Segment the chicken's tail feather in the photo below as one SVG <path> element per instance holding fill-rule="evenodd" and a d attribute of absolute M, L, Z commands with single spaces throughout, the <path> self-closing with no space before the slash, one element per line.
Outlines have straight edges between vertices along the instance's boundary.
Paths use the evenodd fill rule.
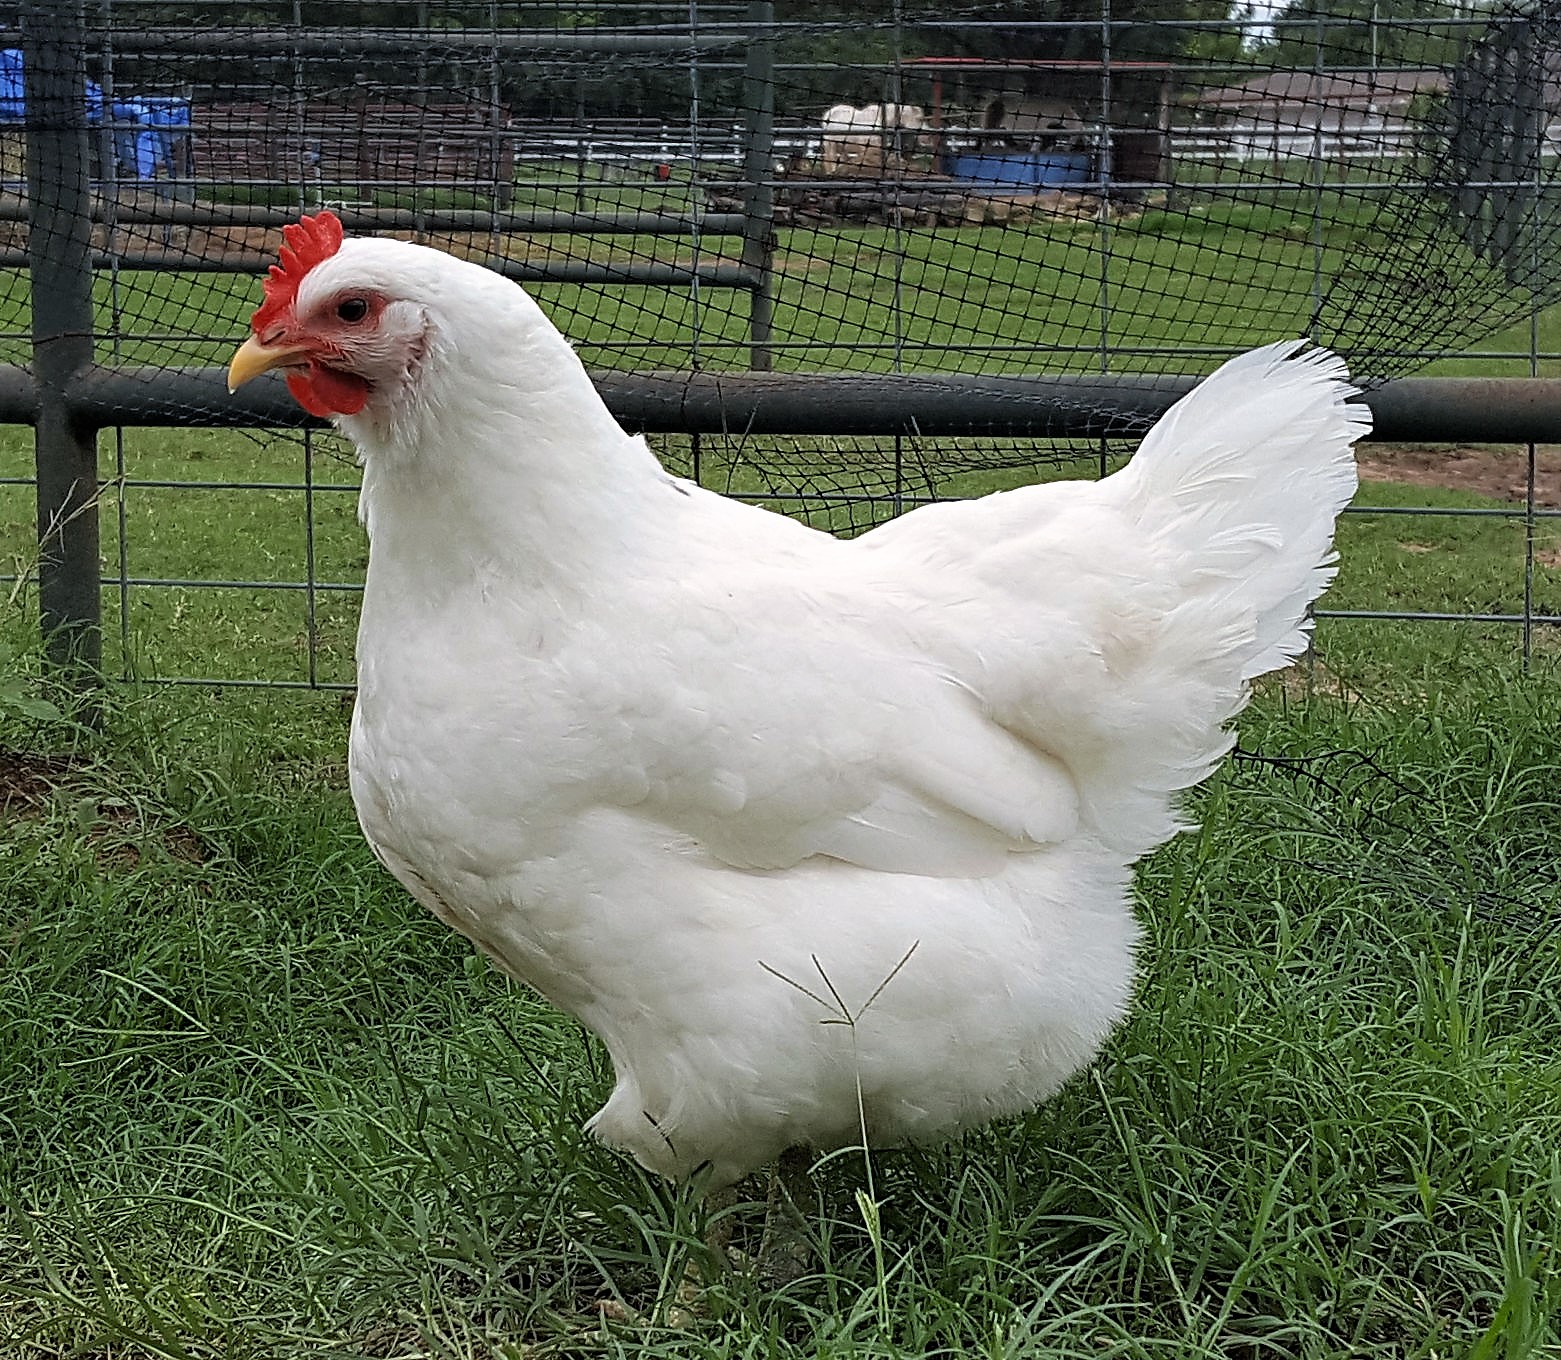
<path fill-rule="evenodd" d="M 1369 430 L 1369 411 L 1358 403 L 1338 357 L 1291 341 L 1258 349 L 1225 365 L 1174 407 L 1145 440 L 1126 469 L 1098 484 L 1099 493 L 1132 526 L 1143 549 L 1139 595 L 1152 620 L 1137 651 L 1115 670 L 1122 686 L 1098 723 L 1113 736 L 1075 764 L 1097 829 L 1104 840 L 1135 856 L 1163 840 L 1178 824 L 1165 796 L 1204 779 L 1234 743 L 1226 724 L 1244 705 L 1251 679 L 1285 665 L 1307 647 L 1310 605 L 1334 576 L 1333 525 L 1358 484 L 1350 445 Z"/>
<path fill-rule="evenodd" d="M 1306 648 L 1309 607 L 1336 574 L 1332 538 L 1336 519 L 1358 487 L 1352 444 L 1370 431 L 1370 411 L 1355 398 L 1343 361 L 1331 352 L 1288 340 L 1246 353 L 1224 365 L 1174 407 L 1148 435 L 1128 467 L 1106 484 L 1136 522 L 1166 549 L 1160 560 L 1178 564 L 1197 581 L 1191 595 L 1229 606 L 1220 622 L 1242 633 L 1241 679 L 1248 680 L 1286 664 Z"/>

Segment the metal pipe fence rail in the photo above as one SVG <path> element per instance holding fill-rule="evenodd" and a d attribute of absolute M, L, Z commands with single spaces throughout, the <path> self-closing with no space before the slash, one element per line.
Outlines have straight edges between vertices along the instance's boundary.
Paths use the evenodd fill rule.
<path fill-rule="evenodd" d="M 1051 379 L 769 374 L 600 374 L 595 379 L 609 407 L 627 428 L 646 432 L 700 436 L 781 434 L 791 436 L 962 436 L 1096 440 L 1147 427 L 1195 384 L 1192 379 L 1074 378 Z M 1536 444 L 1561 444 L 1561 379 L 1405 379 L 1365 395 L 1375 423 L 1370 442 L 1474 441 L 1526 444 L 1531 478 Z M 256 384 L 222 406 L 225 384 L 221 369 L 154 372 L 87 366 L 56 399 L 75 437 L 91 439 L 97 430 L 168 424 L 167 402 L 210 413 L 197 423 L 208 428 L 320 430 L 324 423 L 301 412 L 279 384 Z M 277 591 L 306 596 L 358 594 L 360 583 L 317 576 L 275 581 L 101 573 L 95 560 L 83 579 L 66 578 L 73 599 L 87 602 L 84 617 L 56 635 L 51 654 L 59 665 L 101 664 L 85 647 L 82 632 L 101 628 L 100 593 L 152 589 Z M 120 477 L 113 483 L 118 496 L 133 490 L 286 492 L 305 495 L 312 515 L 316 497 L 356 496 L 357 481 L 176 481 Z M 1513 624 L 1528 632 L 1561 623 L 1561 614 L 1528 608 L 1509 611 L 1345 610 L 1318 608 L 1318 618 Z M 1363 516 L 1424 516 L 1523 523 L 1531 545 L 1538 526 L 1561 522 L 1561 510 L 1534 505 L 1531 479 L 1528 503 L 1499 509 L 1422 506 L 1352 508 L 1348 513 Z M 39 416 L 39 394 L 30 374 L 13 366 L 0 369 L 0 423 L 33 424 Z M 795 495 L 769 492 L 751 497 L 783 508 L 877 501 L 845 492 L 821 491 Z M 166 679 L 210 685 L 274 683 L 209 676 L 173 676 Z M 349 689 L 349 683 L 312 678 L 279 686 Z M 928 497 L 901 492 L 899 509 L 928 502 Z"/>
<path fill-rule="evenodd" d="M 0 424 L 33 428 L 34 470 L 0 465 L 0 492 L 34 491 L 38 558 L 0 581 L 35 579 L 49 660 L 86 678 L 103 673 L 103 601 L 118 599 L 120 671 L 134 669 L 131 604 L 138 592 L 250 592 L 305 600 L 304 663 L 298 676 L 163 674 L 168 682 L 346 687 L 320 667 L 318 635 L 360 585 L 322 550 L 318 526 L 357 490 L 319 430 L 273 382 L 228 395 L 216 355 L 239 332 L 274 244 L 260 235 L 328 203 L 351 231 L 392 231 L 447 245 L 539 291 L 590 360 L 607 405 L 627 428 L 672 437 L 692 476 L 847 530 L 960 488 L 959 473 L 1084 455 L 1100 472 L 1196 381 L 1207 362 L 1294 328 L 1363 358 L 1377 442 L 1515 444 L 1525 451 L 1523 483 L 1505 506 L 1381 505 L 1353 514 L 1523 526 L 1522 583 L 1515 607 L 1320 609 L 1319 617 L 1518 625 L 1526 658 L 1536 630 L 1561 622 L 1535 590 L 1539 530 L 1561 518 L 1538 494 L 1540 446 L 1561 443 L 1561 380 L 1539 376 L 1556 355 L 1544 308 L 1557 297 L 1560 111 L 1492 68 L 1489 52 L 1550 53 L 1550 4 L 1503 24 L 1450 7 L 1444 21 L 1372 28 L 1442 47 L 1432 107 L 1366 111 L 1361 126 L 1323 126 L 1360 113 L 1349 90 L 1380 91 L 1381 74 L 1324 46 L 1360 36 L 1358 20 L 1152 24 L 1004 21 L 1007 45 L 1092 34 L 1089 58 L 985 56 L 965 71 L 925 47 L 953 30 L 910 15 L 877 27 L 874 61 L 831 72 L 787 53 L 825 28 L 775 19 L 762 2 L 655 21 L 655 5 L 623 6 L 624 24 L 590 29 L 321 29 L 301 25 L 289 0 L 272 26 L 151 28 L 101 20 L 138 12 L 133 0 L 28 0 L 22 7 L 24 178 L 0 199 L 0 269 L 26 271 L 30 334 L 0 333 Z M 334 183 L 308 160 L 308 103 L 330 94 L 346 60 L 385 64 L 375 86 L 491 111 L 519 93 L 506 61 L 566 72 L 579 102 L 493 130 L 524 154 L 490 157 L 470 183 L 373 165 Z M 289 109 L 286 178 L 212 181 L 158 167 L 146 183 L 116 181 L 101 143 L 141 125 L 120 115 L 82 116 L 139 78 L 210 92 L 213 71 L 242 69 L 244 98 Z M 128 497 L 294 496 L 306 531 L 301 571 L 138 570 Z M 138 472 L 138 431 L 267 431 L 294 442 L 302 475 L 209 476 Z M 616 60 L 634 81 L 678 85 L 680 106 L 655 108 L 642 136 L 619 111 L 593 118 L 584 106 L 585 60 Z M 1248 44 L 1255 29 L 1304 47 L 1284 69 L 1334 81 L 1339 106 L 1285 107 Z M 881 118 L 843 170 L 825 167 L 824 93 L 834 78 Z M 938 71 L 937 137 L 888 126 Z M 1211 125 L 1201 90 L 1244 91 L 1261 113 Z M 1453 357 L 1493 370 L 1485 376 L 1395 377 L 1418 362 Z M 1202 62 L 1187 55 L 1185 35 L 1236 34 L 1240 45 Z M 1202 294 L 1245 287 L 1247 309 L 1222 312 Z M 1132 53 L 1146 28 L 1173 53 L 1161 62 Z M 978 45 L 995 20 L 961 16 L 962 39 Z M 1035 354 L 1058 371 L 1014 372 L 1004 366 Z M 189 122 L 197 141 L 217 124 L 197 111 Z M 1485 324 L 1475 287 L 1500 300 Z M 594 168 L 592 182 L 558 170 L 566 162 Z M 801 118 L 788 80 L 814 101 Z M 749 450 L 777 441 L 765 470 Z M 417 154 L 438 161 L 436 129 Z"/>

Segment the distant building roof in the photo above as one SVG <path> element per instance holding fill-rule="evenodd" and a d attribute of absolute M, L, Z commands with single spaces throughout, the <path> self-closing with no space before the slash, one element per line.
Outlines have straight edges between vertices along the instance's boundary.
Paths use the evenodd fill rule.
<path fill-rule="evenodd" d="M 1140 60 L 1114 60 L 1108 63 L 1101 60 L 1053 59 L 994 59 L 958 56 L 925 56 L 904 59 L 899 65 L 948 70 L 1006 71 L 1039 70 L 1058 72 L 1083 72 L 1099 74 L 1104 71 L 1143 71 L 1170 72 L 1176 68 L 1172 62 Z"/>
<path fill-rule="evenodd" d="M 1441 70 L 1377 70 L 1339 74 L 1309 71 L 1276 71 L 1236 85 L 1200 91 L 1196 101 L 1199 107 L 1225 113 L 1292 116 L 1303 110 L 1327 109 L 1337 111 L 1402 113 L 1419 94 L 1445 92 L 1449 84 L 1447 73 Z"/>

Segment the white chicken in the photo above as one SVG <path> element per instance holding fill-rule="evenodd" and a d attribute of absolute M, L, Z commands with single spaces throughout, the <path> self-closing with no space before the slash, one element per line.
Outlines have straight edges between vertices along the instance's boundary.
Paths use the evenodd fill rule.
<path fill-rule="evenodd" d="M 1176 799 L 1220 761 L 1252 678 L 1284 665 L 1305 646 L 1307 607 L 1331 579 L 1333 522 L 1357 485 L 1351 445 L 1369 426 L 1337 357 L 1287 341 L 1230 361 L 1168 413 L 1116 475 L 927 506 L 848 542 L 673 477 L 611 418 L 570 346 L 522 289 L 480 266 L 398 240 L 351 239 L 324 213 L 293 226 L 229 385 L 279 367 L 307 410 L 332 417 L 362 451 L 362 515 L 370 541 L 350 750 L 351 793 L 373 850 L 417 900 L 606 1043 L 617 1083 L 590 1128 L 655 1172 L 725 1184 L 793 1149 L 888 1143 L 946 1135 L 1036 1105 L 1090 1059 L 1126 1008 L 1135 973 L 1131 865 L 1177 831 Z"/>

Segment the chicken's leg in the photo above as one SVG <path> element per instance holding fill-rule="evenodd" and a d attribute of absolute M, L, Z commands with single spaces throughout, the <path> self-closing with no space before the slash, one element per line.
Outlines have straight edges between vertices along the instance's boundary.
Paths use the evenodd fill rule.
<path fill-rule="evenodd" d="M 810 1172 L 813 1160 L 809 1149 L 793 1146 L 782 1153 L 772 1171 L 762 1238 L 756 1265 L 757 1274 L 768 1283 L 781 1286 L 793 1282 L 808 1273 L 813 1253 L 805 1229 L 803 1206 L 813 1204 L 815 1196 Z"/>

